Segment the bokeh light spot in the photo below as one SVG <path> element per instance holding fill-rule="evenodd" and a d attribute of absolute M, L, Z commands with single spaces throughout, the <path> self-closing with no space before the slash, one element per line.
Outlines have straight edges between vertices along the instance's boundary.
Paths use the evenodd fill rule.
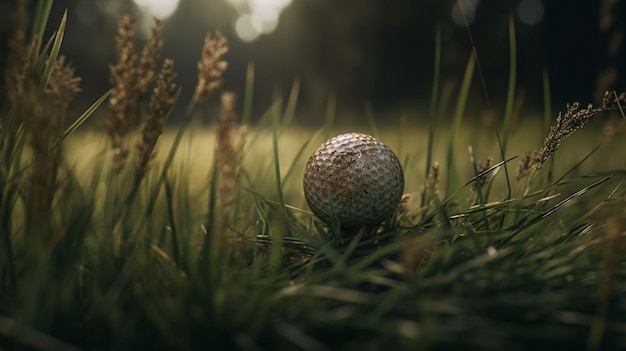
<path fill-rule="evenodd" d="M 462 0 L 454 3 L 452 8 L 451 15 L 453 21 L 456 25 L 461 26 L 465 26 L 465 21 L 462 14 L 464 14 L 468 24 L 472 24 L 475 18 L 476 12 L 476 7 L 479 1 L 477 0 Z"/>
<path fill-rule="evenodd" d="M 263 34 L 267 34 L 272 32 L 277 26 L 278 22 L 279 13 L 269 9 L 265 10 L 259 11 L 251 13 L 251 18 L 252 24 L 256 31 Z"/>
<path fill-rule="evenodd" d="M 244 41 L 251 41 L 256 40 L 259 36 L 273 32 L 277 26 L 281 12 L 290 4 L 292 0 L 227 0 L 235 9 L 239 15 L 234 23 L 237 35 Z"/>
<path fill-rule="evenodd" d="M 525 24 L 530 26 L 538 24 L 542 20 L 544 13 L 544 8 L 542 3 L 538 0 L 524 0 L 519 4 L 518 11 L 518 16 L 521 22 Z"/>
<path fill-rule="evenodd" d="M 235 30 L 238 36 L 244 41 L 249 42 L 253 41 L 258 38 L 260 34 L 255 28 L 252 22 L 252 16 L 248 14 L 244 14 L 239 17 L 235 23 Z"/>
<path fill-rule="evenodd" d="M 157 18 L 163 20 L 171 16 L 176 10 L 178 6 L 179 0 L 134 0 L 135 4 L 143 11 L 149 15 Z"/>

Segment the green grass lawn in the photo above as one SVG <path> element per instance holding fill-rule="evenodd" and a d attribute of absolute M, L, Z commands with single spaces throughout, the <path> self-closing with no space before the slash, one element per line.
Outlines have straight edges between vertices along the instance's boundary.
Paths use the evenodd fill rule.
<path fill-rule="evenodd" d="M 139 347 L 194 349 L 218 345 L 225 349 L 248 349 L 465 348 L 476 349 L 572 347 L 576 349 L 616 349 L 625 346 L 626 266 L 624 261 L 623 160 L 619 158 L 625 142 L 619 134 L 561 182 L 551 185 L 538 181 L 524 197 L 527 179 L 512 184 L 513 194 L 507 199 L 504 171 L 500 168 L 484 206 L 467 203 L 469 189 L 461 186 L 473 176 L 466 148 L 472 141 L 477 158 L 497 154 L 497 142 L 467 126 L 456 142 L 454 178 L 459 191 L 447 206 L 433 202 L 421 207 L 418 201 L 426 182 L 423 172 L 427 134 L 420 125 L 407 128 L 382 128 L 379 137 L 397 152 L 404 165 L 406 192 L 414 194 L 404 222 L 381 228 L 378 234 L 343 245 L 335 243 L 305 205 L 301 183 L 305 160 L 324 138 L 346 130 L 316 132 L 295 126 L 286 128 L 277 140 L 284 205 L 282 210 L 276 187 L 271 126 L 250 129 L 247 134 L 235 196 L 226 216 L 218 205 L 209 216 L 219 223 L 210 231 L 214 237 L 226 236 L 228 244 L 206 238 L 207 213 L 214 191 L 212 170 L 215 138 L 212 128 L 191 128 L 182 140 L 164 186 L 156 174 L 165 159 L 176 130 L 165 130 L 151 171 L 134 199 L 125 198 L 124 176 L 111 177 L 107 135 L 97 130 L 76 133 L 65 141 L 66 163 L 76 176 L 70 195 L 60 195 L 53 208 L 49 230 L 61 239 L 28 238 L 27 224 L 16 220 L 13 241 L 18 282 L 14 287 L 6 280 L 1 304 L 5 320 L 0 325 L 6 349 L 26 345 L 37 348 L 37 339 L 52 336 L 85 349 L 128 349 Z M 556 156 L 555 179 L 570 169 L 599 142 L 603 131 L 591 127 L 568 140 Z M 511 135 L 511 157 L 540 147 L 539 126 L 518 127 Z M 433 160 L 444 159 L 448 134 L 437 132 Z M 559 202 L 599 181 L 605 182 L 560 206 Z M 517 166 L 516 159 L 509 164 L 512 180 Z"/>

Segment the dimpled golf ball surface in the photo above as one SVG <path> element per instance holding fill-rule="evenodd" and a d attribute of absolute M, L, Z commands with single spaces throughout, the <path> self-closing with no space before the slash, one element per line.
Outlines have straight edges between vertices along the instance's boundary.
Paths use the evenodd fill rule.
<path fill-rule="evenodd" d="M 370 229 L 391 216 L 400 202 L 404 186 L 403 172 L 398 159 L 392 150 L 386 145 L 369 135 L 356 133 L 350 133 L 337 136 L 326 141 L 311 156 L 306 166 L 303 183 L 306 200 L 314 214 L 329 226 L 338 220 L 342 231 L 354 231 L 361 228 Z"/>

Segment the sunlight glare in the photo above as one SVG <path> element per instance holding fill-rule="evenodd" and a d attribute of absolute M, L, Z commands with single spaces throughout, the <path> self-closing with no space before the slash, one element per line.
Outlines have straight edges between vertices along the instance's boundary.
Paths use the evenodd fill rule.
<path fill-rule="evenodd" d="M 235 21 L 235 30 L 238 36 L 244 41 L 253 41 L 262 35 L 271 33 L 276 29 L 281 12 L 290 4 L 292 0 L 227 0 L 235 9 L 240 14 Z"/>
<path fill-rule="evenodd" d="M 178 6 L 179 0 L 133 0 L 138 7 L 143 11 L 149 15 L 157 18 L 161 20 L 167 19 L 169 17 L 175 12 Z"/>
<path fill-rule="evenodd" d="M 254 41 L 260 34 L 255 28 L 252 22 L 252 16 L 249 14 L 245 14 L 240 16 L 235 23 L 235 31 L 241 40 L 248 42 Z"/>

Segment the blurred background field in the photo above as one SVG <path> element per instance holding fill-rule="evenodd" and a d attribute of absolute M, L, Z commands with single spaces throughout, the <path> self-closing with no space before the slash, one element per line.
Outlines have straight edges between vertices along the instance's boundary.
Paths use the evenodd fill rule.
<path fill-rule="evenodd" d="M 402 163 L 405 175 L 405 193 L 423 192 L 426 179 L 424 172 L 428 145 L 428 127 L 419 122 L 403 120 L 397 123 L 388 123 L 377 127 L 374 132 L 371 127 L 351 124 L 336 126 L 330 129 L 305 127 L 296 124 L 285 128 L 279 139 L 279 152 L 282 176 L 290 174 L 283 187 L 287 204 L 300 208 L 307 208 L 303 195 L 302 181 L 305 163 L 314 150 L 329 137 L 346 132 L 357 132 L 374 134 L 394 150 Z M 626 142 L 621 132 L 608 139 L 604 132 L 608 123 L 599 116 L 597 120 L 565 141 L 555 157 L 555 178 L 560 177 L 578 163 L 599 144 L 603 143 L 599 150 L 577 168 L 571 175 L 593 174 L 626 167 L 624 153 Z M 189 179 L 192 189 L 200 190 L 206 195 L 213 163 L 215 143 L 215 128 L 209 124 L 200 125 L 192 123 L 180 146 L 175 160 L 176 170 Z M 450 190 L 459 188 L 474 175 L 467 147 L 472 146 L 477 162 L 492 157 L 498 161 L 500 153 L 495 130 L 472 122 L 464 122 L 455 145 L 453 179 L 457 180 Z M 242 157 L 242 168 L 250 177 L 249 189 L 257 191 L 264 188 L 270 193 L 274 191 L 273 186 L 274 176 L 272 126 L 249 128 Z M 95 163 L 108 163 L 110 156 L 107 151 L 108 137 L 101 129 L 92 127 L 72 135 L 67 139 L 65 146 L 67 163 L 77 171 L 89 175 Z M 526 154 L 538 151 L 543 146 L 544 130 L 537 118 L 530 117 L 528 122 L 519 122 L 513 126 L 507 157 L 517 156 L 508 166 L 513 178 L 520 159 Z M 433 161 L 441 164 L 441 178 L 447 177 L 448 170 L 443 168 L 451 136 L 449 124 L 441 124 L 436 127 Z M 153 167 L 158 169 L 167 155 L 178 129 L 174 126 L 165 130 L 158 143 Z M 499 191 L 504 195 L 504 184 L 501 180 L 504 175 L 500 174 L 496 183 L 496 199 Z"/>

